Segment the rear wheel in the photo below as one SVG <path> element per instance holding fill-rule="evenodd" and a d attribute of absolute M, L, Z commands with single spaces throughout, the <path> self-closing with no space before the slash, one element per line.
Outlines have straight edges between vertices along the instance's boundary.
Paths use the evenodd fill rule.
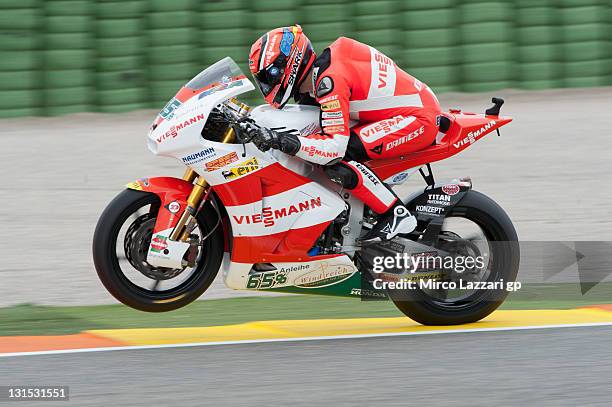
<path fill-rule="evenodd" d="M 193 233 L 199 237 L 200 241 L 196 256 L 195 267 L 187 267 L 176 269 L 151 266 L 146 260 L 153 229 L 160 206 L 160 199 L 156 194 L 126 189 L 109 204 L 100 217 L 93 237 L 93 257 L 98 276 L 106 288 L 116 299 L 133 308 L 149 312 L 162 312 L 181 308 L 198 298 L 212 283 L 219 269 L 222 260 L 224 243 L 221 225 L 216 212 L 211 205 L 205 205 L 196 218 L 198 224 Z"/>
<path fill-rule="evenodd" d="M 517 235 L 511 220 L 499 205 L 483 194 L 470 190 L 464 197 L 450 212 L 445 219 L 442 231 L 439 237 L 439 248 L 465 256 L 481 256 L 485 261 L 483 267 L 458 274 L 452 273 L 456 278 L 479 283 L 501 282 L 505 283 L 515 281 L 519 266 L 520 254 Z M 487 316 L 502 304 L 509 292 L 504 288 L 467 290 L 447 289 L 434 289 L 394 290 L 389 293 L 396 306 L 406 315 L 412 319 L 425 325 L 451 325 L 475 322 Z"/>

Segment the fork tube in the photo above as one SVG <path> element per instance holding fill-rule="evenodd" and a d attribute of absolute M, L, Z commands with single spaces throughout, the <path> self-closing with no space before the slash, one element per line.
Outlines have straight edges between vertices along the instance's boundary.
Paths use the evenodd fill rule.
<path fill-rule="evenodd" d="M 207 182 L 205 181 L 203 177 L 198 177 L 190 194 L 187 199 L 187 207 L 179 219 L 170 236 L 170 240 L 176 241 L 180 238 L 185 239 L 189 237 L 183 234 L 184 228 L 188 221 L 194 216 L 202 198 L 208 186 Z"/>
<path fill-rule="evenodd" d="M 224 143 L 232 143 L 235 141 L 236 135 L 234 130 L 232 127 L 228 127 L 224 134 L 221 142 Z"/>
<path fill-rule="evenodd" d="M 180 239 L 186 241 L 189 237 L 188 232 L 185 228 L 185 225 L 194 217 L 199 206 L 202 198 L 208 187 L 207 183 L 203 177 L 196 177 L 197 174 L 192 169 L 188 168 L 183 176 L 184 181 L 192 182 L 196 179 L 193 189 L 187 199 L 187 207 L 179 219 L 175 227 L 170 235 L 170 240 L 177 241 Z M 233 128 L 229 127 L 225 132 L 222 139 L 222 143 L 232 143 L 235 141 L 236 135 Z"/>
<path fill-rule="evenodd" d="M 188 182 L 193 183 L 197 176 L 197 173 L 192 169 L 188 167 L 185 171 L 184 175 L 183 175 L 182 179 Z"/>

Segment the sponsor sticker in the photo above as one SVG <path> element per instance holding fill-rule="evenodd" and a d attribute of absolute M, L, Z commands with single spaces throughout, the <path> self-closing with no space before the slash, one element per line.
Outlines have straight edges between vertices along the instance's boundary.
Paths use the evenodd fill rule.
<path fill-rule="evenodd" d="M 167 238 L 166 236 L 156 235 L 151 241 L 151 252 L 158 253 L 162 252 L 168 248 Z"/>
<path fill-rule="evenodd" d="M 336 100 L 338 99 L 338 95 L 332 95 L 322 98 L 319 99 L 319 103 L 321 104 L 326 103 L 331 101 Z"/>
<path fill-rule="evenodd" d="M 213 147 L 208 148 L 195 153 L 190 154 L 181 158 L 184 164 L 189 165 L 201 162 L 215 155 L 215 151 Z"/>
<path fill-rule="evenodd" d="M 342 125 L 344 124 L 344 120 L 341 118 L 337 119 L 326 119 L 322 120 L 322 124 L 324 127 L 329 126 L 338 125 Z"/>
<path fill-rule="evenodd" d="M 340 111 L 335 111 L 331 112 L 323 112 L 321 113 L 321 117 L 324 119 L 343 118 L 343 113 Z"/>
<path fill-rule="evenodd" d="M 234 167 L 228 170 L 222 172 L 223 176 L 227 179 L 234 179 L 242 176 L 252 172 L 260 168 L 258 161 L 255 156 L 250 159 L 238 164 Z"/>
<path fill-rule="evenodd" d="M 285 284 L 287 281 L 287 271 L 279 270 L 275 270 L 277 271 L 272 271 L 256 273 L 250 275 L 247 284 L 246 289 L 266 289 L 276 287 L 274 286 Z"/>
<path fill-rule="evenodd" d="M 322 206 L 321 197 L 317 197 L 285 207 L 279 208 L 266 207 L 262 208 L 262 212 L 249 215 L 233 215 L 234 221 L 239 225 L 248 225 L 260 223 L 263 223 L 264 227 L 270 227 L 275 225 L 277 220 L 317 208 Z"/>
<path fill-rule="evenodd" d="M 186 120 L 182 121 L 177 124 L 170 127 L 170 129 L 156 139 L 157 142 L 160 143 L 171 137 L 174 138 L 178 136 L 178 132 L 183 129 L 199 122 L 206 119 L 206 116 L 203 114 L 199 114 Z"/>
<path fill-rule="evenodd" d="M 372 171 L 364 165 L 358 162 L 355 162 L 355 167 L 357 167 L 362 174 L 371 181 L 373 185 L 378 185 L 379 181 Z"/>
<path fill-rule="evenodd" d="M 360 130 L 360 136 L 367 142 L 371 142 L 376 140 L 392 132 L 398 131 L 414 120 L 414 119 L 399 115 L 392 118 L 380 121 L 364 127 Z M 410 120 L 408 122 L 404 124 L 406 120 Z"/>
<path fill-rule="evenodd" d="M 322 103 L 321 106 L 321 110 L 324 111 L 335 110 L 340 109 L 340 102 L 337 100 L 333 100 L 331 101 Z"/>
<path fill-rule="evenodd" d="M 391 181 L 394 183 L 399 183 L 405 180 L 408 176 L 409 175 L 408 172 L 404 172 L 394 176 Z"/>
<path fill-rule="evenodd" d="M 176 201 L 171 201 L 167 206 L 168 211 L 172 213 L 173 214 L 175 214 L 179 212 L 181 208 L 181 205 Z"/>
<path fill-rule="evenodd" d="M 365 297 L 370 297 L 387 298 L 387 297 L 383 292 L 379 292 L 372 290 L 357 288 L 353 288 L 350 293 L 350 295 L 360 296 Z"/>
<path fill-rule="evenodd" d="M 460 192 L 460 187 L 456 184 L 447 184 L 442 187 L 442 191 L 446 194 L 451 196 L 455 195 Z"/>
<path fill-rule="evenodd" d="M 469 132 L 466 137 L 462 139 L 458 142 L 452 144 L 456 148 L 460 148 L 466 145 L 470 145 L 474 143 L 478 138 L 486 133 L 493 127 L 497 124 L 495 120 L 492 120 L 486 124 L 479 129 L 478 130 Z"/>
<path fill-rule="evenodd" d="M 330 127 L 325 127 L 324 130 L 325 133 L 330 135 L 339 134 L 344 134 L 345 132 L 344 126 L 328 126 Z"/>
<path fill-rule="evenodd" d="M 424 205 L 417 205 L 416 207 L 416 211 L 418 212 L 431 214 L 437 216 L 441 215 L 441 214 L 444 209 L 444 208 L 432 206 Z"/>
<path fill-rule="evenodd" d="M 451 197 L 447 194 L 428 194 L 428 198 L 427 203 L 428 205 L 449 206 L 451 202 Z"/>
<path fill-rule="evenodd" d="M 351 277 L 356 272 L 355 268 L 345 264 L 337 265 L 329 265 L 326 263 L 321 263 L 321 267 L 316 270 L 306 273 L 296 278 L 294 282 L 295 286 L 303 288 L 318 288 L 337 284 Z"/>
<path fill-rule="evenodd" d="M 181 106 L 181 102 L 177 99 L 173 97 L 160 112 L 159 115 L 160 116 L 166 120 L 172 118 L 174 112 L 177 108 Z"/>
<path fill-rule="evenodd" d="M 332 152 L 324 151 L 319 149 L 314 146 L 308 146 L 302 145 L 301 150 L 311 157 L 317 156 L 327 158 L 338 158 L 340 153 L 336 152 Z"/>
<path fill-rule="evenodd" d="M 232 152 L 213 160 L 206 163 L 206 170 L 209 172 L 217 170 L 222 168 L 234 162 L 238 161 L 238 156 L 236 152 Z"/>
<path fill-rule="evenodd" d="M 142 191 L 143 189 L 143 188 L 139 181 L 135 181 L 128 183 L 126 186 L 126 188 L 134 190 Z"/>
<path fill-rule="evenodd" d="M 420 128 L 391 142 L 386 145 L 386 151 L 396 147 L 416 138 L 424 133 L 424 126 L 421 126 Z"/>

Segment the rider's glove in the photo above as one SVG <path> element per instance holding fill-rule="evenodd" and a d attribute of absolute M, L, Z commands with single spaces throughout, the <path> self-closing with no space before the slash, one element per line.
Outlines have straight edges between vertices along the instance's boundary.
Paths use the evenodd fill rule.
<path fill-rule="evenodd" d="M 267 151 L 271 148 L 278 149 L 280 148 L 280 139 L 279 134 L 272 130 L 264 127 L 259 128 L 257 133 L 255 133 L 251 141 L 257 146 L 259 150 L 263 151 Z"/>
<path fill-rule="evenodd" d="M 276 131 L 276 130 L 263 127 L 256 127 L 249 124 L 242 124 L 242 127 L 248 135 L 250 140 L 262 151 L 267 151 L 272 148 L 277 149 L 289 155 L 295 155 L 300 150 L 301 144 L 298 137 L 290 131 Z"/>
<path fill-rule="evenodd" d="M 286 131 L 284 132 L 276 133 L 280 135 L 279 149 L 286 154 L 294 156 L 299 152 L 301 147 L 301 143 L 298 136 L 290 131 Z"/>

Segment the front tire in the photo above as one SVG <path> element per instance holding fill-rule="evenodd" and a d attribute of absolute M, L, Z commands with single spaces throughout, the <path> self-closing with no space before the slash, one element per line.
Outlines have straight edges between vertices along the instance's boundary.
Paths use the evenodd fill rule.
<path fill-rule="evenodd" d="M 497 203 L 483 194 L 471 189 L 456 206 L 452 208 L 447 217 L 458 217 L 467 219 L 477 224 L 481 229 L 488 241 L 493 242 L 491 255 L 492 261 L 491 272 L 485 281 L 495 281 L 514 282 L 518 272 L 520 257 L 520 251 L 516 231 L 509 217 Z M 398 292 L 389 292 L 391 298 L 399 310 L 412 319 L 424 325 L 452 325 L 469 323 L 478 321 L 487 316 L 499 307 L 508 295 L 508 291 L 504 289 L 493 289 L 480 292 L 460 303 L 446 304 L 433 298 L 423 290 L 417 289 Z"/>
<path fill-rule="evenodd" d="M 216 211 L 208 204 L 199 212 L 196 218 L 200 232 L 204 236 L 212 231 L 211 235 L 202 243 L 201 252 L 194 269 L 185 281 L 170 289 L 157 291 L 144 288 L 136 284 L 127 277 L 120 264 L 117 252 L 117 244 L 119 233 L 125 223 L 141 209 L 150 206 L 148 222 L 153 223 L 161 202 L 158 196 L 151 193 L 126 189 L 110 202 L 100 217 L 93 238 L 93 259 L 98 276 L 105 287 L 115 298 L 124 304 L 135 309 L 148 312 L 163 312 L 178 309 L 197 299 L 212 283 L 219 269 L 222 260 L 224 244 L 221 224 L 217 224 L 218 218 Z M 141 249 L 147 251 L 151 235 L 144 239 Z M 121 242 L 121 248 L 126 243 Z"/>

